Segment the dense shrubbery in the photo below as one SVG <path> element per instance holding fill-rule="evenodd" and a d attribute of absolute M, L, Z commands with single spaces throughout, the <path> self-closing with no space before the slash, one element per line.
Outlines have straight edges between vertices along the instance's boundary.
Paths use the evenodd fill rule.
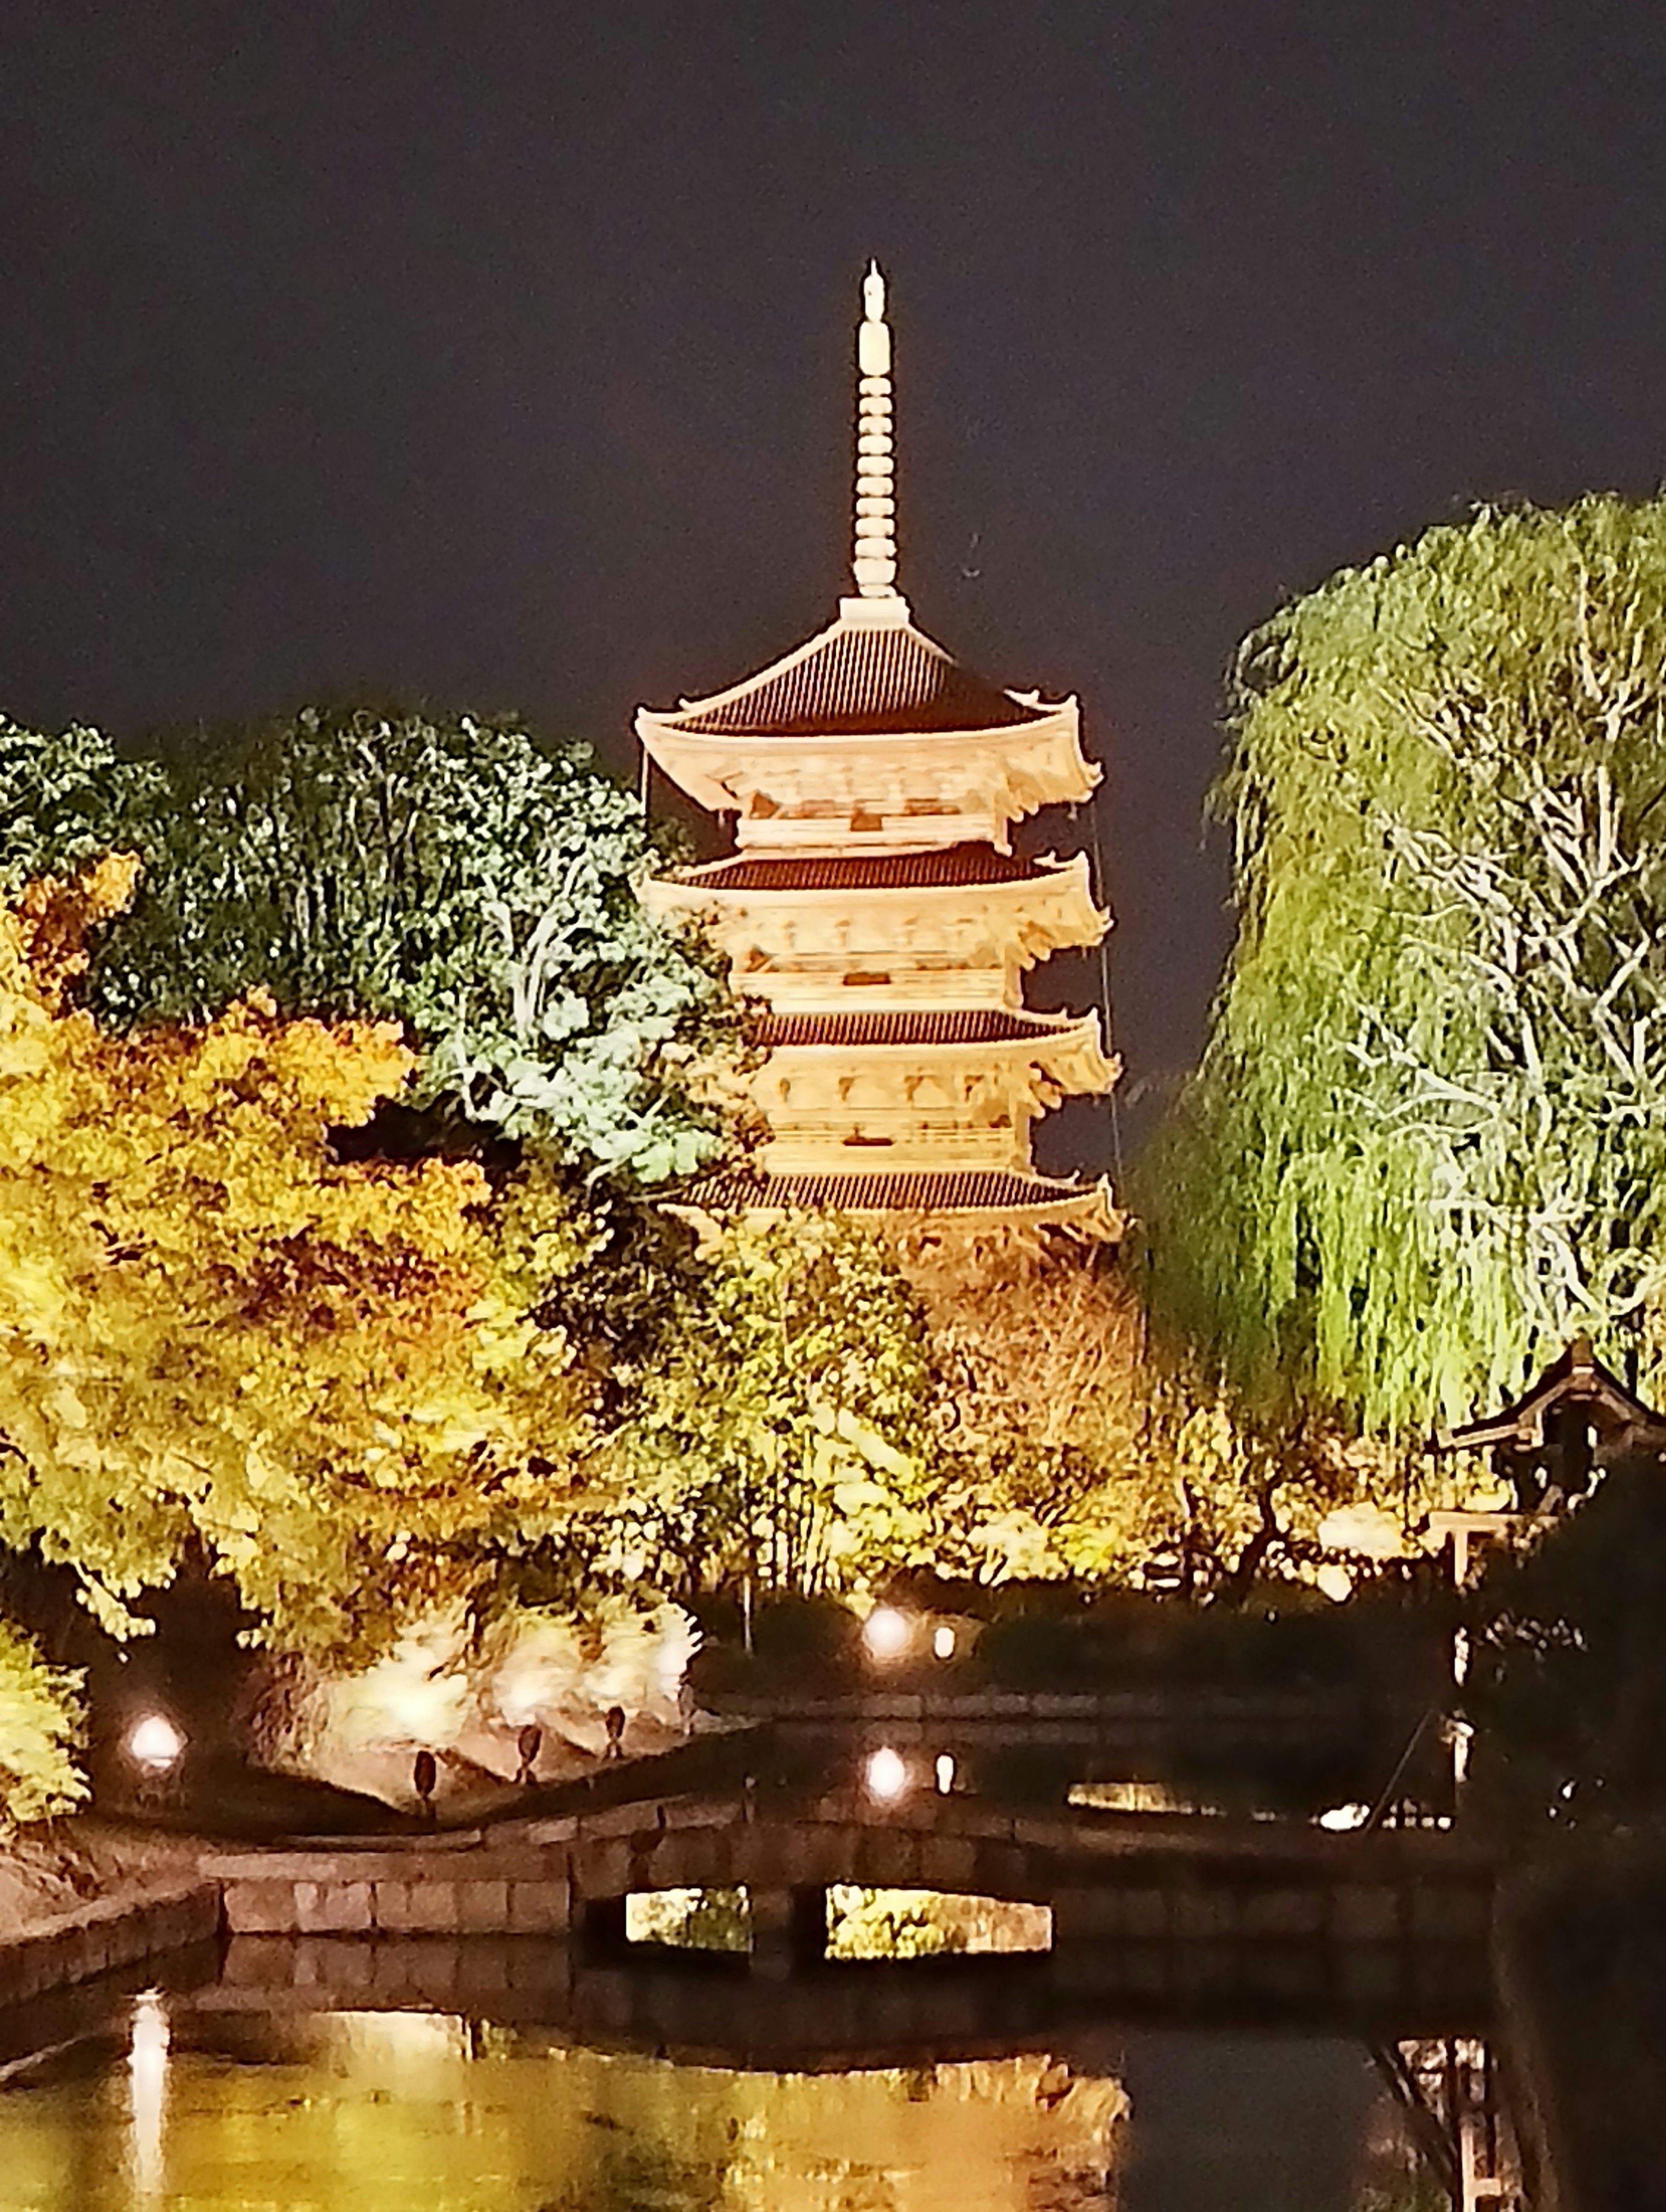
<path fill-rule="evenodd" d="M 1519 1830 L 1666 1813 L 1666 1480 L 1657 1462 L 1616 1467 L 1588 1499 L 1529 1553 L 1495 1558 L 1467 1606 L 1473 1653 L 1465 1705 L 1481 1730 L 1474 1761 L 1476 1797 L 1506 1826 Z"/>

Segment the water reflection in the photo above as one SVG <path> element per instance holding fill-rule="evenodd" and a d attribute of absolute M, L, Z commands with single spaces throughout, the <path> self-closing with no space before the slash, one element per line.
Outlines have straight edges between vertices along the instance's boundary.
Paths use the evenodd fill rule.
<path fill-rule="evenodd" d="M 0 2197 L 18 2212 L 1163 2212 L 1298 2207 L 1301 2212 L 1468 2212 L 1520 2206 L 1518 2173 L 1487 2045 L 1471 2037 L 1363 2046 L 1338 2038 L 1096 2026 L 1043 2049 L 809 2074 L 673 2062 L 654 2053 L 587 2049 L 556 2029 L 424 2011 L 243 2011 L 233 1990 L 134 1999 L 119 2037 L 58 2054 L 0 2094 Z"/>
<path fill-rule="evenodd" d="M 1106 2202 L 1127 2103 L 1116 2079 L 1082 2074 L 1051 2053 L 821 2075 L 733 2072 L 569 2047 L 546 2032 L 425 2014 L 344 2013 L 294 2020 L 208 2021 L 185 2009 L 169 2027 L 156 2000 L 135 2008 L 131 2047 L 147 2055 L 133 2070 L 132 2158 L 101 2069 L 61 2065 L 0 2095 L 0 2153 L 8 2179 L 3 2200 L 20 2212 L 121 2212 L 161 2202 L 179 2212 L 264 2212 L 277 2207 L 337 2212 L 1080 2212 Z M 137 2132 L 140 2079 L 149 2135 Z"/>
<path fill-rule="evenodd" d="M 128 2060 L 132 2174 L 135 2197 L 140 2203 L 161 2197 L 163 2181 L 162 2143 L 170 2034 L 167 2017 L 160 1991 L 150 1990 L 141 1993 L 134 2002 Z"/>
<path fill-rule="evenodd" d="M 1406 2041 L 1374 2050 L 1373 2058 L 1392 2096 L 1402 2111 L 1424 2173 L 1456 2212 L 1475 2212 L 1484 2204 L 1492 2212 L 1524 2212 L 1521 2159 L 1499 2081 L 1494 2055 L 1485 2040 L 1448 2038 Z"/>

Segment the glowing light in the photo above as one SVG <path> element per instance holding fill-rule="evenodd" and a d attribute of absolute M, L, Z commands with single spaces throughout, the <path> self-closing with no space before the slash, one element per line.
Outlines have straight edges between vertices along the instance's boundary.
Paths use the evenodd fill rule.
<path fill-rule="evenodd" d="M 1405 1534 L 1397 1520 L 1377 1505 L 1358 1502 L 1329 1512 L 1321 1520 L 1316 1532 L 1319 1542 L 1328 1549 L 1345 1552 L 1371 1559 L 1380 1560 L 1405 1556 L 1408 1548 Z"/>
<path fill-rule="evenodd" d="M 163 2182 L 163 2133 L 165 2094 L 170 2039 L 168 2024 L 160 1992 L 153 1989 L 140 1993 L 135 1999 L 128 2062 L 130 2111 L 132 2132 L 132 2169 L 136 2192 L 139 2198 L 160 2198 Z"/>
<path fill-rule="evenodd" d="M 866 1786 L 872 1796 L 884 1802 L 899 1798 L 909 1788 L 909 1776 L 906 1764 L 896 1750 L 884 1746 L 872 1753 L 866 1760 L 865 1771 Z"/>
<path fill-rule="evenodd" d="M 935 1763 L 936 1787 L 939 1794 L 949 1795 L 953 1790 L 957 1770 L 954 1757 L 947 1753 L 938 1755 Z"/>
<path fill-rule="evenodd" d="M 1353 1595 L 1353 1577 L 1347 1566 L 1337 1561 L 1328 1561 L 1319 1566 L 1315 1576 L 1316 1585 L 1323 1595 L 1335 1602 L 1344 1602 Z"/>
<path fill-rule="evenodd" d="M 912 1624 L 905 1614 L 893 1607 L 879 1606 L 868 1615 L 862 1632 L 864 1642 L 871 1656 L 879 1660 L 891 1660 L 900 1656 L 907 1649 L 912 1639 Z"/>
<path fill-rule="evenodd" d="M 952 1626 L 945 1624 L 938 1626 L 933 1633 L 932 1645 L 934 1656 L 940 1661 L 946 1661 L 954 1656 L 957 1643 L 956 1632 Z"/>
<path fill-rule="evenodd" d="M 161 1771 L 175 1765 L 185 1748 L 185 1738 L 166 1715 L 155 1713 L 144 1717 L 131 1728 L 127 1738 L 127 1751 L 137 1764 L 156 1771 Z"/>
<path fill-rule="evenodd" d="M 1321 1828 L 1333 1832 L 1350 1832 L 1362 1827 L 1370 1816 L 1370 1808 L 1362 1803 L 1347 1803 L 1329 1808 L 1317 1816 L 1316 1823 Z"/>

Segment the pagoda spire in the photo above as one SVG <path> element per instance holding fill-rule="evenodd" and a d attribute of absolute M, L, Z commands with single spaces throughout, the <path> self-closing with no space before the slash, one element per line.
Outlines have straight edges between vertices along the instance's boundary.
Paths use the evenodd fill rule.
<path fill-rule="evenodd" d="M 863 317 L 857 333 L 858 405 L 857 409 L 853 575 L 860 599 L 903 603 L 895 587 L 897 556 L 891 330 L 885 319 L 885 283 L 877 264 L 872 261 L 863 283 Z"/>

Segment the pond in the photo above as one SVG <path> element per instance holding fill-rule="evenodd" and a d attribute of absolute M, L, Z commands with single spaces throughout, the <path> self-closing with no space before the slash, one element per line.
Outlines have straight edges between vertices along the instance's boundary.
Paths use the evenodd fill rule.
<path fill-rule="evenodd" d="M 76 2031 L 9 2067 L 0 2094 L 0 2198 L 18 2212 L 1067 2212 L 1112 2204 L 1131 2212 L 1407 2212 L 1448 2202 L 1384 2070 L 1384 2055 L 1339 2035 L 1099 2021 L 1041 2045 L 1018 2033 L 1001 2049 L 1000 1982 L 990 1981 L 976 2042 L 886 2063 L 798 2072 L 577 2040 L 568 2025 L 432 2010 L 298 2006 L 294 1989 L 276 2004 L 212 1970 L 193 1987 L 82 1993 Z M 735 1985 L 715 1976 L 703 1982 L 717 2042 Z"/>

